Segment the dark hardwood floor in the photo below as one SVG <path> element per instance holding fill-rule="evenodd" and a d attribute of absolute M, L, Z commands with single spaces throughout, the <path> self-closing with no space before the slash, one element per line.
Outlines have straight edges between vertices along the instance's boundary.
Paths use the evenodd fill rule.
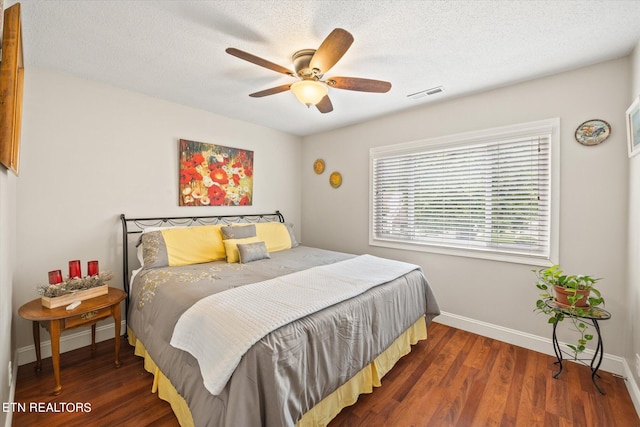
<path fill-rule="evenodd" d="M 142 359 L 133 354 L 133 347 L 122 337 L 120 355 L 121 367 L 115 368 L 114 362 L 114 339 L 98 343 L 95 353 L 88 347 L 61 354 L 60 358 L 62 391 L 58 396 L 51 396 L 54 386 L 53 370 L 51 358 L 43 359 L 41 372 L 34 372 L 35 362 L 19 367 L 14 402 L 26 404 L 26 412 L 13 412 L 13 426 L 19 427 L 34 426 L 105 426 L 159 426 L 173 427 L 179 425 L 168 403 L 159 399 L 156 394 L 151 393 L 153 376 L 144 370 Z M 47 403 L 55 404 L 70 403 L 90 404 L 90 412 L 55 412 L 59 407 L 51 407 L 49 412 L 39 412 L 40 407 L 30 411 L 30 404 L 45 404 L 44 411 Z"/>
<path fill-rule="evenodd" d="M 555 358 L 435 323 L 429 327 L 429 339 L 416 345 L 383 380 L 383 387 L 375 389 L 372 394 L 361 396 L 355 405 L 344 409 L 329 427 L 366 426 L 406 427 L 413 426 L 480 426 L 509 426 L 640 427 L 640 422 L 622 378 L 603 372 L 599 381 L 607 395 L 600 395 L 592 384 L 590 368 L 569 362 L 557 380 L 551 376 L 555 369 Z M 153 377 L 144 370 L 141 359 L 133 355 L 133 349 L 123 340 L 121 354 L 122 367 L 116 369 L 113 365 L 113 340 L 98 343 L 97 352 L 93 353 L 88 347 L 61 354 L 62 393 L 58 396 L 49 395 L 54 386 L 51 359 L 44 359 L 42 372 L 34 372 L 34 363 L 19 367 L 15 403 L 25 403 L 26 411 L 13 413 L 13 426 L 178 426 L 168 404 L 150 392 Z M 30 412 L 30 405 L 39 404 L 41 409 L 59 410 L 64 404 L 89 403 L 91 412 Z"/>

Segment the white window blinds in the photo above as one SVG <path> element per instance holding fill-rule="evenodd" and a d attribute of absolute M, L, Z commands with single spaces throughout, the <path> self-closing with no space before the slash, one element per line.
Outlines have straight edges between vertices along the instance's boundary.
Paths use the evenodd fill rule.
<path fill-rule="evenodd" d="M 478 138 L 456 140 L 435 144 L 415 144 L 410 148 L 372 150 L 371 165 L 371 238 L 377 242 L 396 242 L 456 249 L 487 253 L 509 254 L 549 260 L 551 252 L 551 151 L 552 133 L 550 127 L 542 127 L 534 131 L 516 132 L 512 135 L 502 133 L 497 136 L 488 135 Z"/>

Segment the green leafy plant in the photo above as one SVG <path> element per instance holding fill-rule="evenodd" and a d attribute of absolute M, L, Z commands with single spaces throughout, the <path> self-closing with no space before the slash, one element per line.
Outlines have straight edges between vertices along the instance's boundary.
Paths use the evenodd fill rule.
<path fill-rule="evenodd" d="M 578 355 L 584 351 L 588 342 L 593 339 L 593 335 L 589 333 L 589 326 L 581 320 L 581 316 L 588 316 L 594 314 L 594 308 L 605 304 L 604 299 L 595 285 L 600 279 L 585 275 L 566 275 L 559 265 L 554 265 L 545 269 L 533 270 L 536 275 L 536 287 L 543 292 L 540 295 L 541 299 L 537 299 L 534 311 L 549 315 L 548 323 L 555 324 L 569 318 L 572 323 L 573 329 L 579 335 L 576 343 L 566 345 L 572 350 L 574 359 L 578 360 Z M 557 301 L 558 291 L 556 287 L 566 290 L 568 304 L 560 306 L 556 304 L 548 305 L 547 301 Z M 579 305 L 583 299 L 581 290 L 587 295 L 588 304 L 584 306 Z"/>

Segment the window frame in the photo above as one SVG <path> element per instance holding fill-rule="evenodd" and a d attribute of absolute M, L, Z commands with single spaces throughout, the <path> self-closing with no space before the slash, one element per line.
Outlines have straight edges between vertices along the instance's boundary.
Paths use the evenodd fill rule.
<path fill-rule="evenodd" d="M 560 118 L 552 118 L 543 120 L 450 135 L 445 136 L 371 148 L 369 154 L 369 245 L 396 249 L 443 254 L 541 266 L 558 263 L 559 248 L 560 176 Z M 550 185 L 549 204 L 549 256 L 540 256 L 494 251 L 490 249 L 458 248 L 442 246 L 429 242 L 405 241 L 375 237 L 374 227 L 374 161 L 379 158 L 402 155 L 433 150 L 492 142 L 507 141 L 516 138 L 538 136 L 542 134 L 550 134 L 549 149 L 549 173 Z"/>

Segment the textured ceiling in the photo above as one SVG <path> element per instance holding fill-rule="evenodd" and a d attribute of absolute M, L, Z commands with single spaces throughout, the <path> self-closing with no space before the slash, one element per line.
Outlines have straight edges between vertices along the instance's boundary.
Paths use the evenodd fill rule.
<path fill-rule="evenodd" d="M 346 1 L 236 1 L 103 1 L 21 0 L 25 65 L 54 69 L 148 95 L 299 135 L 307 135 L 452 97 L 493 88 L 627 55 L 640 39 L 640 1 Z M 334 111 L 324 115 L 299 103 L 291 92 L 253 99 L 247 94 L 291 82 L 295 79 L 257 66 L 224 53 L 227 47 L 235 47 L 292 69 L 290 57 L 297 50 L 316 47 L 337 26 L 351 32 L 356 40 L 346 54 L 325 76 L 362 77 L 390 81 L 394 87 L 384 95 L 329 89 Z M 407 95 L 437 86 L 445 88 L 441 94 L 411 100 Z M 5 8 L 15 2 L 5 0 Z"/>

